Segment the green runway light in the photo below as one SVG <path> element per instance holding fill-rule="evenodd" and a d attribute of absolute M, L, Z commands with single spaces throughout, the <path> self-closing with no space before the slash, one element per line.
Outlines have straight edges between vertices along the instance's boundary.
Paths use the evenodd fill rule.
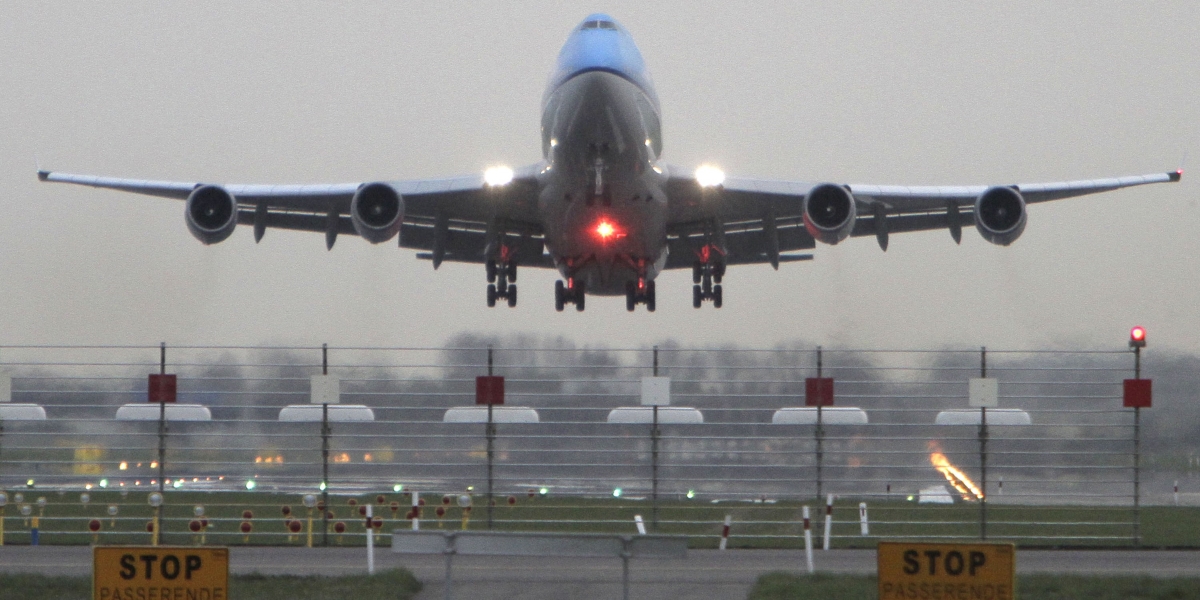
<path fill-rule="evenodd" d="M 319 486 L 319 488 L 321 491 L 325 491 L 327 488 L 327 486 L 325 482 L 321 482 Z"/>
<path fill-rule="evenodd" d="M 178 489 L 182 486 L 182 481 L 177 479 L 172 484 L 173 488 Z"/>
<path fill-rule="evenodd" d="M 694 499 L 695 495 L 695 491 L 693 490 L 688 490 L 686 497 L 689 499 Z"/>
<path fill-rule="evenodd" d="M 28 479 L 26 483 L 27 487 L 32 489 L 33 488 L 35 484 L 35 480 L 33 479 Z"/>
<path fill-rule="evenodd" d="M 398 493 L 402 491 L 403 489 L 403 485 L 401 484 L 395 484 L 393 487 L 393 491 Z M 323 485 L 321 489 L 324 489 Z"/>
<path fill-rule="evenodd" d="M 247 479 L 245 486 L 247 490 L 254 490 L 256 487 L 256 482 L 252 479 L 248 480 Z"/>
<path fill-rule="evenodd" d="M 108 484 L 108 480 L 106 479 L 101 479 L 99 482 L 99 487 L 103 488 L 107 488 Z"/>
<path fill-rule="evenodd" d="M 613 497 L 617 498 L 621 497 L 622 493 L 622 489 L 620 488 L 614 488 L 613 493 L 612 491 Z"/>
<path fill-rule="evenodd" d="M 549 491 L 547 487 L 542 487 L 538 490 L 541 496 L 545 496 L 549 493 L 547 492 Z"/>

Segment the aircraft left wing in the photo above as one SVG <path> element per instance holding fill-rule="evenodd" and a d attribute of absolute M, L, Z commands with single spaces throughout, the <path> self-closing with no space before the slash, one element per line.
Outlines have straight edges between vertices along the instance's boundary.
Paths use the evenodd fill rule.
<path fill-rule="evenodd" d="M 1155 183 L 1176 182 L 1181 179 L 1182 171 L 1114 178 L 1047 183 L 959 186 L 908 186 L 798 182 L 728 177 L 717 183 L 710 179 L 702 186 L 696 175 L 675 167 L 669 167 L 666 191 L 669 201 L 668 236 L 672 251 L 666 268 L 690 268 L 707 239 L 727 249 L 726 264 L 765 263 L 778 267 L 779 262 L 811 259 L 811 255 L 794 252 L 815 248 L 818 237 L 825 243 L 836 243 L 847 237 L 874 236 L 885 251 L 891 233 L 943 229 L 949 230 L 956 242 L 961 240 L 961 228 L 975 226 L 983 212 L 980 233 L 991 242 L 1004 245 L 1013 242 L 1025 226 L 1025 205 Z M 811 196 L 814 206 L 812 223 L 806 224 L 805 208 Z M 826 227 L 810 225 L 823 220 Z"/>
<path fill-rule="evenodd" d="M 418 257 L 432 260 L 435 267 L 445 260 L 482 263 L 489 245 L 504 236 L 506 245 L 517 249 L 517 261 L 526 266 L 550 266 L 543 255 L 542 231 L 536 212 L 536 176 L 542 165 L 532 165 L 513 172 L 510 181 L 490 185 L 482 174 L 439 179 L 377 182 L 390 187 L 403 199 L 403 214 L 399 229 L 400 247 L 418 250 Z M 238 224 L 253 226 L 257 242 L 269 227 L 323 233 L 330 249 L 339 234 L 359 235 L 351 213 L 353 198 L 358 191 L 375 182 L 290 185 L 215 184 L 117 178 L 46 171 L 38 171 L 41 181 L 75 184 L 186 201 L 201 188 L 216 188 L 228 194 L 236 204 Z"/>

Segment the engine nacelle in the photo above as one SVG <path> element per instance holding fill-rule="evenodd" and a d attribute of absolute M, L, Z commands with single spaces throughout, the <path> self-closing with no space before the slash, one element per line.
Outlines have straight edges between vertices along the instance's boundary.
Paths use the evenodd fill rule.
<path fill-rule="evenodd" d="M 232 235 L 238 221 L 238 209 L 236 200 L 226 189 L 215 185 L 204 185 L 193 190 L 186 201 L 185 212 L 185 221 L 191 234 L 206 245 L 222 242 Z"/>
<path fill-rule="evenodd" d="M 977 199 L 974 207 L 976 228 L 983 238 L 993 244 L 1006 246 L 1012 243 L 1022 234 L 1027 222 L 1027 214 L 1023 197 L 1018 191 L 1010 187 L 992 187 L 983 192 Z"/>
<path fill-rule="evenodd" d="M 382 243 L 391 239 L 399 233 L 404 213 L 404 203 L 401 194 L 390 185 L 378 182 L 364 185 L 354 194 L 351 205 L 351 217 L 356 232 L 364 239 L 374 244 Z"/>
<path fill-rule="evenodd" d="M 856 205 L 853 196 L 845 187 L 829 183 L 817 185 L 811 189 L 804 199 L 803 221 L 807 230 L 817 241 L 828 244 L 835 244 L 847 238 L 852 232 L 856 217 Z"/>

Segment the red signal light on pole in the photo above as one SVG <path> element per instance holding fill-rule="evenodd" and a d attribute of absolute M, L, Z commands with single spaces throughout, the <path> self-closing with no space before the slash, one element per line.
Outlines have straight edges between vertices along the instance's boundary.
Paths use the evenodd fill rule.
<path fill-rule="evenodd" d="M 1131 329 L 1130 334 L 1129 347 L 1134 348 L 1141 348 L 1146 346 L 1146 332 L 1144 328 L 1140 326 L 1136 326 Z"/>

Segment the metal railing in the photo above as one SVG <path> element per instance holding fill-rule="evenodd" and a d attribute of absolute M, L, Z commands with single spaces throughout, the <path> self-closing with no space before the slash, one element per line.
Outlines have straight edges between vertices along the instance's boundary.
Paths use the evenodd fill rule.
<path fill-rule="evenodd" d="M 1141 510 L 1144 486 L 1168 490 L 1162 475 L 1141 473 L 1134 410 L 1122 407 L 1122 380 L 1134 375 L 1131 352 L 869 351 L 799 347 L 770 349 L 576 348 L 544 348 L 57 347 L 0 346 L 0 366 L 12 376 L 12 401 L 44 407 L 47 419 L 0 421 L 0 487 L 8 491 L 7 542 L 30 543 L 32 519 L 37 516 L 41 543 L 105 543 L 142 538 L 152 513 L 145 496 L 161 488 L 166 496 L 161 533 L 169 543 L 305 544 L 314 529 L 316 544 L 353 543 L 365 526 L 355 507 L 378 501 L 384 527 L 407 526 L 415 515 L 422 527 L 629 533 L 643 513 L 651 531 L 694 535 L 715 547 L 725 515 L 733 515 L 733 545 L 794 547 L 801 543 L 800 505 L 820 505 L 833 493 L 832 545 L 868 545 L 881 538 L 1009 539 L 1030 545 L 1141 545 L 1144 519 L 1173 519 Z M 341 378 L 341 405 L 366 405 L 374 418 L 365 422 L 281 422 L 284 407 L 309 404 L 310 376 L 324 372 Z M 671 406 L 696 408 L 704 423 L 608 423 L 611 410 L 639 405 L 641 378 L 656 373 L 671 378 Z M 506 406 L 536 410 L 537 423 L 447 423 L 446 411 L 475 405 L 475 378 L 490 371 L 506 378 Z M 179 403 L 202 405 L 212 417 L 205 421 L 115 420 L 120 406 L 146 404 L 149 373 L 176 373 Z M 806 377 L 834 377 L 837 408 L 858 407 L 870 418 L 867 424 L 843 424 L 825 415 L 817 425 L 774 424 L 779 409 L 804 406 Z M 963 425 L 934 425 L 939 411 L 967 409 L 967 379 L 985 374 L 999 380 L 1000 408 L 1024 411 L 1031 424 L 1006 425 L 987 415 Z M 972 482 L 960 491 L 930 461 L 937 451 Z M 1156 527 L 1152 545 L 1200 545 L 1196 540 Z M 303 507 L 302 496 L 323 494 L 325 502 L 315 510 Z M 867 503 L 869 535 L 862 534 L 859 503 Z M 1151 504 L 1166 504 L 1166 491 L 1150 495 Z M 413 491 L 427 504 L 414 510 Z"/>

